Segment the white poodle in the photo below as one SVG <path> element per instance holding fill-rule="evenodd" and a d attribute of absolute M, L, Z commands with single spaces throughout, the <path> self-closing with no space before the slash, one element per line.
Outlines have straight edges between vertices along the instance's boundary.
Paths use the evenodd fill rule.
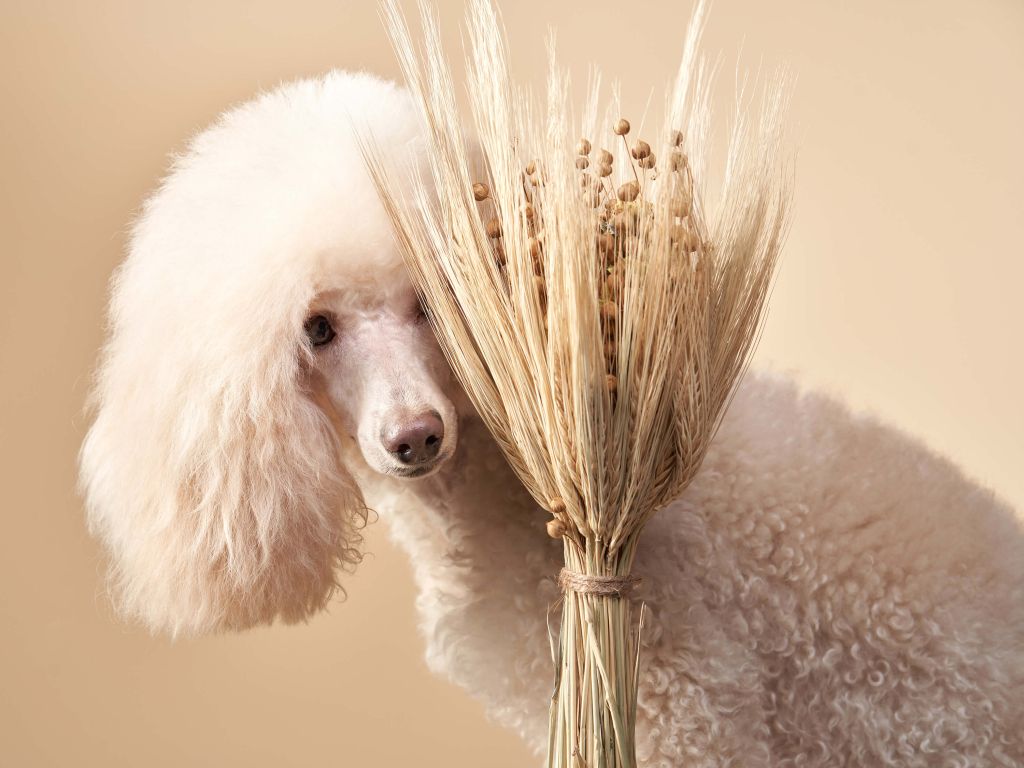
<path fill-rule="evenodd" d="M 417 156 L 417 118 L 404 91 L 370 76 L 333 73 L 324 79 L 294 83 L 233 110 L 195 139 L 146 206 L 113 284 L 109 340 L 100 362 L 92 425 L 80 458 L 90 522 L 113 556 L 112 584 L 123 610 L 155 629 L 181 635 L 308 618 L 332 597 L 338 573 L 356 566 L 367 508 L 378 511 L 414 563 L 428 663 L 485 701 L 491 714 L 543 750 L 553 678 L 545 617 L 555 600 L 561 547 L 544 534 L 545 515 L 526 496 L 454 382 L 409 284 L 353 137 L 353 124 L 370 127 L 381 145 Z M 645 628 L 638 736 L 641 762 L 648 766 L 1019 766 L 1024 764 L 1024 534 L 1010 509 L 917 442 L 779 378 L 750 375 L 744 382 L 702 470 L 682 499 L 658 514 L 648 528 L 637 563 L 652 621 Z"/>

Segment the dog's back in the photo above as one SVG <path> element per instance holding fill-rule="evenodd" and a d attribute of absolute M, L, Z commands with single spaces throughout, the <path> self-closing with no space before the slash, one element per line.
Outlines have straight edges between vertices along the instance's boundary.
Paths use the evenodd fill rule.
<path fill-rule="evenodd" d="M 752 377 L 743 385 L 704 468 L 683 499 L 651 526 L 637 567 L 650 581 L 653 622 L 647 682 L 641 695 L 651 735 L 648 745 L 674 765 L 682 753 L 704 754 L 710 766 L 734 755 L 739 764 L 792 765 L 937 765 L 1017 765 L 1024 757 L 1024 535 L 1011 510 L 920 444 L 871 419 L 854 417 L 838 403 L 820 395 L 800 395 L 793 383 L 770 377 Z"/>
<path fill-rule="evenodd" d="M 1024 535 L 1011 510 L 918 443 L 821 395 L 801 395 L 791 381 L 750 375 L 742 386 L 700 473 L 682 499 L 659 513 L 646 530 L 635 570 L 644 580 L 645 619 L 638 737 L 641 762 L 650 766 L 1020 765 L 1024 757 L 1024 574 Z M 518 730 L 542 752 L 552 676 L 545 618 L 557 596 L 553 583 L 561 548 L 545 545 L 542 514 L 525 514 L 511 475 L 476 471 L 481 449 L 457 456 L 462 482 L 424 486 L 420 500 L 445 517 L 445 536 L 428 546 L 414 535 L 416 513 L 406 504 L 394 527 L 417 563 L 423 592 L 419 602 L 431 665 L 483 699 L 496 719 Z M 504 510 L 480 495 L 485 486 L 507 500 Z"/>

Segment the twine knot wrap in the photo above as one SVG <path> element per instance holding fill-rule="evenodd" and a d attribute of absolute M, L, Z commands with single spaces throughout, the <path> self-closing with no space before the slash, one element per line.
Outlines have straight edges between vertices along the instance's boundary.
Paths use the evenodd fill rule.
<path fill-rule="evenodd" d="M 578 593 L 611 597 L 623 597 L 640 584 L 641 578 L 632 576 L 600 576 L 583 574 L 563 568 L 560 572 L 558 582 L 563 591 L 573 591 Z"/>

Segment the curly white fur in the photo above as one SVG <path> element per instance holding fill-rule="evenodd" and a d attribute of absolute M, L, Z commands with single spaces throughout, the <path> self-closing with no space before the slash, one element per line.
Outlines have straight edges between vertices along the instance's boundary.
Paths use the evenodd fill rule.
<path fill-rule="evenodd" d="M 335 73 L 322 80 L 297 82 L 231 112 L 196 139 L 144 210 L 112 291 L 110 339 L 102 357 L 94 402 L 96 417 L 82 452 L 82 477 L 92 525 L 112 553 L 114 585 L 125 610 L 155 628 L 183 634 L 308 617 L 335 589 L 337 571 L 356 564 L 365 496 L 413 560 L 429 664 L 485 701 L 491 714 L 542 750 L 552 683 L 546 617 L 556 599 L 560 546 L 544 536 L 544 514 L 530 502 L 454 384 L 415 309 L 415 301 L 352 138 L 352 114 L 375 131 L 378 143 L 416 148 L 414 113 L 401 90 L 368 76 Z M 1018 766 L 1024 764 L 1024 532 L 1010 509 L 917 442 L 780 378 L 748 375 L 702 468 L 683 498 L 658 514 L 646 530 L 637 565 L 647 606 L 639 722 L 640 761 L 649 766 Z M 446 451 L 426 477 L 402 481 L 398 465 L 374 442 L 385 426 L 428 407 L 445 421 Z M 311 312 L 326 312 L 339 325 L 339 343 L 317 352 L 304 343 L 303 324 Z"/>

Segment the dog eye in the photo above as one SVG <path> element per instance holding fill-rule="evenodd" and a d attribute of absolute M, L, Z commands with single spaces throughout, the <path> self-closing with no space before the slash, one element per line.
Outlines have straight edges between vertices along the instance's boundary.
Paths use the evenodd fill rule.
<path fill-rule="evenodd" d="M 322 315 L 315 315 L 307 320 L 304 327 L 308 339 L 313 347 L 319 347 L 328 343 L 334 339 L 336 334 L 328 318 Z"/>

